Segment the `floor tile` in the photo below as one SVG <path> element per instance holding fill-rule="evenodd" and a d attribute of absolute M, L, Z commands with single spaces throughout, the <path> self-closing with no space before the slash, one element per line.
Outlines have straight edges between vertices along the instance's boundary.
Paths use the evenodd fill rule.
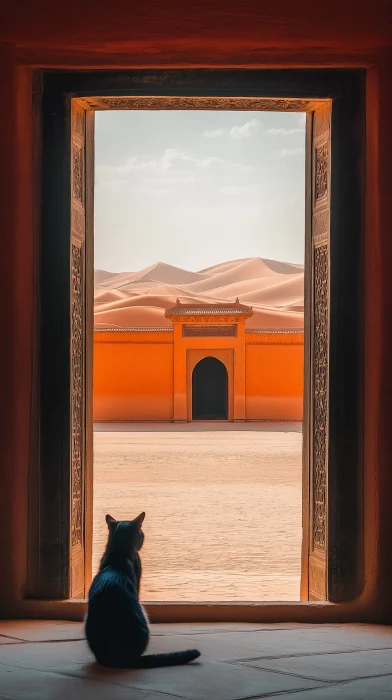
<path fill-rule="evenodd" d="M 152 637 L 148 649 L 148 653 L 156 653 L 181 650 L 192 648 L 198 649 L 201 653 L 201 661 L 226 661 L 242 659 L 255 656 L 257 652 L 245 646 L 242 638 L 237 639 L 237 635 L 233 633 L 231 634 L 218 634 L 218 639 L 216 639 L 214 634 L 207 634 L 170 636 Z"/>
<path fill-rule="evenodd" d="M 26 641 L 53 641 L 69 639 L 84 639 L 83 623 L 56 621 L 16 620 L 14 621 L 0 621 L 0 635 L 3 635 Z"/>
<path fill-rule="evenodd" d="M 287 696 L 286 694 L 274 696 L 274 700 L 391 700 L 392 694 L 392 675 L 379 678 L 363 679 L 342 684 L 330 685 L 308 691 L 295 692 Z"/>
<path fill-rule="evenodd" d="M 22 640 L 16 639 L 12 637 L 1 636 L 0 634 L 0 645 L 20 644 L 26 643 Z"/>
<path fill-rule="evenodd" d="M 108 670 L 96 664 L 83 636 L 83 626 L 79 623 L 17 621 L 0 623 L 0 700 L 134 700 L 170 700 L 182 698 L 186 700 L 256 700 L 272 695 L 277 699 L 290 696 L 290 700 L 385 700 L 392 699 L 392 627 L 359 625 L 203 625 L 153 625 L 149 653 L 170 651 L 197 647 L 202 653 L 200 660 L 188 666 L 146 670 Z"/>
<path fill-rule="evenodd" d="M 266 659 L 254 660 L 242 663 L 245 667 L 274 670 L 280 673 L 294 674 L 295 676 L 319 680 L 325 682 L 332 682 L 359 679 L 371 676 L 384 675 L 390 673 L 392 669 L 392 652 L 388 650 L 381 650 L 377 651 L 366 651 L 342 653 L 316 654 L 307 656 L 289 657 L 274 660 Z"/>
<path fill-rule="evenodd" d="M 74 642 L 52 642 L 6 645 L 1 647 L 0 656 L 0 670 L 5 665 L 41 670 L 61 671 L 64 668 L 74 665 L 76 667 L 93 661 L 93 657 L 87 646 L 86 641 L 78 641 Z"/>
<path fill-rule="evenodd" d="M 262 626 L 256 623 L 252 624 L 248 623 L 218 623 L 214 624 L 208 623 L 184 623 L 178 624 L 174 623 L 170 624 L 165 624 L 155 624 L 151 625 L 151 632 L 152 636 L 174 635 L 176 636 L 183 635 L 213 634 L 217 633 L 246 632 L 261 630 Z"/>
<path fill-rule="evenodd" d="M 171 700 L 170 697 L 155 693 L 151 694 L 142 690 L 132 689 L 131 695 L 129 687 L 121 686 L 105 680 L 87 681 L 44 671 L 28 670 L 21 668 L 0 666 L 0 700 Z"/>
<path fill-rule="evenodd" d="M 238 646 L 249 651 L 248 656 L 253 656 L 267 658 L 318 653 L 344 652 L 353 650 L 392 649 L 392 627 L 384 630 L 370 628 L 368 632 L 362 629 L 353 631 L 339 626 L 327 627 L 318 626 L 311 629 L 299 629 L 282 630 L 278 628 L 274 630 L 244 633 L 240 632 L 226 637 L 218 633 L 212 636 L 218 647 L 221 642 L 231 643 L 234 639 Z M 197 640 L 202 639 L 198 635 Z"/>
<path fill-rule="evenodd" d="M 238 667 L 223 663 L 215 662 L 202 662 L 174 668 L 166 668 L 153 671 L 136 671 L 131 674 L 129 683 L 131 687 L 171 694 L 190 699 L 201 700 L 241 700 L 247 698 L 253 698 L 263 694 L 294 691 L 319 686 L 317 681 L 297 678 L 284 674 L 266 672 Z"/>

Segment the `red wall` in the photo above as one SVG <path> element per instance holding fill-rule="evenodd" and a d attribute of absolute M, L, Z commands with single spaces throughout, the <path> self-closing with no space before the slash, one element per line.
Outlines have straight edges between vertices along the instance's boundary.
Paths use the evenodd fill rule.
<path fill-rule="evenodd" d="M 392 613 L 391 581 L 392 479 L 390 424 L 392 321 L 392 205 L 390 177 L 392 157 L 391 117 L 392 111 L 391 0 L 317 2 L 284 0 L 205 0 L 191 3 L 163 0 L 147 0 L 143 3 L 131 3 L 127 0 L 68 0 L 67 4 L 38 0 L 33 3 L 3 3 L 0 21 L 0 78 L 3 106 L 0 112 L 0 172 L 2 341 L 2 402 L 0 464 L 0 559 L 1 563 L 0 604 L 6 615 L 23 594 L 27 567 L 28 476 L 30 461 L 35 459 L 36 434 L 32 408 L 36 403 L 33 378 L 34 363 L 36 242 L 33 235 L 34 225 L 33 131 L 31 71 L 32 66 L 114 67 L 119 66 L 183 67 L 194 66 L 292 67 L 363 66 L 369 69 L 367 91 L 367 155 L 365 321 L 365 391 L 366 407 L 364 425 L 365 475 L 365 557 L 366 591 L 362 602 L 371 617 L 378 611 Z"/>

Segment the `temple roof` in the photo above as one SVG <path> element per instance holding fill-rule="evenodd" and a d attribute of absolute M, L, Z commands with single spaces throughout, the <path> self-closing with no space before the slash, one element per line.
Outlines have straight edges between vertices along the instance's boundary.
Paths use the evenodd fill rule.
<path fill-rule="evenodd" d="M 240 304 L 238 297 L 234 303 L 226 302 L 221 304 L 211 303 L 193 305 L 183 304 L 177 299 L 175 305 L 165 310 L 165 317 L 189 315 L 219 315 L 234 314 L 251 316 L 253 312 L 252 307 Z"/>

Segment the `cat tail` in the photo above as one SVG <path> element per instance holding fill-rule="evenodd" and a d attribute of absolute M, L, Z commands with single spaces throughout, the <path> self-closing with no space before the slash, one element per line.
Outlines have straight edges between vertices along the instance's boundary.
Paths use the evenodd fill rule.
<path fill-rule="evenodd" d="M 200 657 L 200 651 L 193 649 L 168 653 L 161 653 L 143 656 L 138 660 L 137 667 L 143 669 L 149 669 L 163 667 L 182 665 L 186 664 Z"/>

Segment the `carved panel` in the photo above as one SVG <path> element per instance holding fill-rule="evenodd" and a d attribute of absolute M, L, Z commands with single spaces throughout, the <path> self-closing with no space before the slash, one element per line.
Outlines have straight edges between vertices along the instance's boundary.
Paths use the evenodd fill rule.
<path fill-rule="evenodd" d="M 84 380 L 83 351 L 83 342 L 84 338 L 83 327 L 83 314 L 84 310 L 83 297 L 83 249 L 72 243 L 72 296 L 71 341 L 71 377 L 72 395 L 71 399 L 72 407 L 72 464 L 71 487 L 72 496 L 71 537 L 73 546 L 82 542 L 83 514 L 82 463 L 83 445 L 83 384 Z"/>
<path fill-rule="evenodd" d="M 187 325 L 183 325 L 182 330 L 182 337 L 236 337 L 237 333 L 237 325 L 199 326 Z"/>
<path fill-rule="evenodd" d="M 328 173 L 329 165 L 328 161 L 329 157 L 329 143 L 325 143 L 316 148 L 315 157 L 315 197 L 316 201 L 325 196 L 328 191 Z"/>
<path fill-rule="evenodd" d="M 319 561 L 314 557 L 309 572 L 309 600 L 326 600 L 326 582 L 325 559 Z"/>
<path fill-rule="evenodd" d="M 72 189 L 74 198 L 83 204 L 84 202 L 84 148 L 75 144 L 73 146 L 73 165 L 72 169 L 73 179 L 73 184 Z"/>
<path fill-rule="evenodd" d="M 85 238 L 85 218 L 84 211 L 81 205 L 77 207 L 74 203 L 72 210 L 72 240 L 82 246 Z"/>
<path fill-rule="evenodd" d="M 76 137 L 82 144 L 85 139 L 85 124 L 86 122 L 84 109 L 73 105 L 72 114 L 72 133 L 74 138 Z"/>
<path fill-rule="evenodd" d="M 287 99 L 280 98 L 240 97 L 195 97 L 181 96 L 175 97 L 161 96 L 132 96 L 126 97 L 110 96 L 106 97 L 83 97 L 83 102 L 89 109 L 100 110 L 155 110 L 159 109 L 172 110 L 230 110 L 253 111 L 310 111 L 317 104 L 313 101 L 299 98 Z"/>
<path fill-rule="evenodd" d="M 313 547 L 324 551 L 326 546 L 326 518 L 327 496 L 327 444 L 328 416 L 328 358 L 329 336 L 329 257 L 328 246 L 324 245 L 314 249 L 314 373 L 314 389 L 313 464 Z"/>

